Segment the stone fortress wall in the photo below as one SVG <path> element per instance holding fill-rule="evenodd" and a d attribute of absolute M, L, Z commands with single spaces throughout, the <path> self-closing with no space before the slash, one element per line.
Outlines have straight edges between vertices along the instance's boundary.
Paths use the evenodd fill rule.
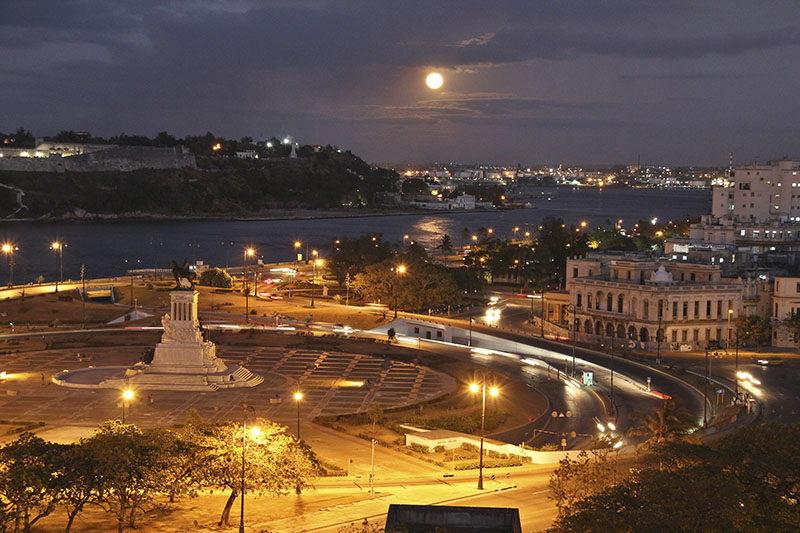
<path fill-rule="evenodd" d="M 51 147 L 41 144 L 34 149 L 26 150 L 0 148 L 0 170 L 28 172 L 74 172 L 129 171 L 140 169 L 160 169 L 197 168 L 194 155 L 183 147 L 166 148 L 154 147 L 106 145 L 91 145 L 92 150 L 72 151 L 75 155 L 65 155 L 70 152 L 53 151 Z"/>

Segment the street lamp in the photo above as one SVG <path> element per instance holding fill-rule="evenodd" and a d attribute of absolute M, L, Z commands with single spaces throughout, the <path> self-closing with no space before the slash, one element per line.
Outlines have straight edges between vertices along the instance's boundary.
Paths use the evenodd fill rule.
<path fill-rule="evenodd" d="M 311 302 L 310 307 L 313 308 L 315 307 L 314 302 L 314 291 L 316 282 L 317 272 L 317 267 L 322 267 L 325 262 L 321 259 L 315 259 L 313 262 L 313 276 L 311 288 Z M 312 253 L 316 258 L 318 254 L 315 249 Z"/>
<path fill-rule="evenodd" d="M 9 276 L 8 281 L 8 286 L 11 287 L 13 286 L 13 274 L 14 264 L 13 253 L 17 248 L 13 244 L 7 243 L 2 244 L 2 250 L 8 257 Z"/>
<path fill-rule="evenodd" d="M 297 265 L 298 259 L 299 249 L 300 249 L 302 245 L 300 241 L 295 241 L 294 244 L 295 260 L 294 258 L 295 265 Z"/>
<path fill-rule="evenodd" d="M 727 326 L 726 345 L 726 354 L 728 354 L 730 350 L 729 349 L 730 344 L 731 328 L 731 318 L 733 313 L 733 309 L 729 307 L 728 312 Z"/>
<path fill-rule="evenodd" d="M 252 248 L 247 248 L 244 250 L 243 271 L 243 287 L 245 291 L 246 307 L 246 311 L 245 315 L 246 323 L 249 322 L 249 283 L 247 265 L 248 267 L 248 259 L 255 255 L 255 250 Z"/>
<path fill-rule="evenodd" d="M 58 273 L 58 277 L 55 284 L 55 292 L 58 293 L 58 288 L 59 282 L 63 281 L 63 248 L 67 245 L 58 241 L 51 242 L 51 249 L 55 250 L 57 266 Z"/>
<path fill-rule="evenodd" d="M 241 507 L 240 516 L 239 533 L 244 533 L 244 510 L 245 488 L 245 467 L 246 433 L 246 421 L 243 421 L 242 446 L 242 460 L 241 483 Z M 262 433 L 257 426 L 250 427 L 250 432 L 253 438 L 259 437 Z"/>
<path fill-rule="evenodd" d="M 297 437 L 300 441 L 300 402 L 303 398 L 303 394 L 299 391 L 294 393 L 294 398 L 296 402 L 297 408 Z"/>
<path fill-rule="evenodd" d="M 572 338 L 572 377 L 575 378 L 576 366 L 576 337 L 577 327 L 576 310 L 577 312 L 576 305 L 569 305 L 569 310 L 572 311 L 572 332 L 571 330 Z"/>
<path fill-rule="evenodd" d="M 125 389 L 122 394 L 122 423 L 125 424 L 125 412 L 126 402 L 129 402 L 134 396 L 134 392 L 130 389 Z"/>
<path fill-rule="evenodd" d="M 478 490 L 483 490 L 483 478 L 482 474 L 483 464 L 483 452 L 484 442 L 485 420 L 486 394 L 486 380 L 484 376 L 480 385 L 474 383 L 470 385 L 470 391 L 474 393 L 481 391 L 482 395 L 481 426 L 480 448 L 479 467 Z M 491 387 L 489 392 L 492 397 L 495 397 L 500 393 L 496 387 Z"/>
<path fill-rule="evenodd" d="M 398 292 L 397 285 L 399 285 L 399 279 L 401 274 L 405 273 L 406 269 L 405 265 L 398 265 L 395 270 L 396 272 L 396 282 L 394 288 L 394 319 L 397 319 L 398 315 Z"/>

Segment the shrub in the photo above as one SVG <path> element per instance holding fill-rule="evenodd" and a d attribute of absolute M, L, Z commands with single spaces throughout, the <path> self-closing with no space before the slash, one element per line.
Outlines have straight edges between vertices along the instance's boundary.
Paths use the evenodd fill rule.
<path fill-rule="evenodd" d="M 225 288 L 230 288 L 232 285 L 232 278 L 225 270 L 214 267 L 215 268 L 210 268 L 201 273 L 197 283 L 202 286 L 207 286 Z"/>
<path fill-rule="evenodd" d="M 428 454 L 430 451 L 429 447 L 415 443 L 411 443 L 408 447 L 414 451 L 424 454 Z"/>

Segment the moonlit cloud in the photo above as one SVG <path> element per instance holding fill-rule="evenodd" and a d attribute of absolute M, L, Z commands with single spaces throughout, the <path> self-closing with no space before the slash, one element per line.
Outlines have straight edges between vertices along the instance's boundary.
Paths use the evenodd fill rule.
<path fill-rule="evenodd" d="M 24 126 L 43 136 L 64 129 L 88 130 L 100 135 L 169 131 L 177 135 L 210 131 L 231 137 L 292 134 L 301 141 L 346 146 L 371 161 L 455 160 L 539 163 L 628 163 L 640 155 L 649 161 L 676 164 L 723 164 L 732 149 L 745 160 L 797 154 L 799 103 L 792 88 L 800 82 L 800 32 L 792 24 L 800 12 L 796 2 L 656 2 L 514 1 L 390 2 L 314 0 L 165 2 L 157 0 L 69 1 L 54 2 L 5 2 L 0 24 L 0 132 Z M 448 83 L 433 97 L 423 82 L 431 68 L 443 73 Z"/>

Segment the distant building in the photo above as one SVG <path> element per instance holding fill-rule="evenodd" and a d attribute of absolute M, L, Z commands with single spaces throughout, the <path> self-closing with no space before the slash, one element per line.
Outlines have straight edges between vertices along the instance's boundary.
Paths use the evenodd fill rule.
<path fill-rule="evenodd" d="M 796 348 L 798 343 L 794 336 L 786 328 L 781 325 L 781 321 L 800 313 L 800 278 L 796 277 L 776 277 L 774 280 L 774 291 L 772 301 L 772 308 L 771 319 L 773 328 L 772 339 L 772 345 L 777 347 L 788 348 Z"/>
<path fill-rule="evenodd" d="M 248 150 L 240 152 L 236 152 L 236 157 L 239 159 L 258 159 L 258 155 L 256 151 L 254 150 Z"/>
<path fill-rule="evenodd" d="M 662 349 L 683 350 L 698 350 L 714 344 L 724 346 L 737 317 L 743 312 L 743 295 L 753 293 L 758 301 L 761 285 L 758 280 L 721 278 L 720 265 L 706 265 L 663 260 L 654 260 L 638 254 L 618 255 L 593 254 L 581 259 L 569 259 L 567 263 L 567 287 L 575 318 L 575 330 L 579 338 L 590 343 L 609 343 L 612 336 L 620 347 L 655 350 L 660 334 Z"/>
<path fill-rule="evenodd" d="M 800 161 L 782 160 L 772 164 L 739 167 L 724 186 L 713 187 L 712 215 L 717 218 L 734 217 L 739 222 L 764 223 L 773 221 L 786 222 L 800 222 Z"/>
<path fill-rule="evenodd" d="M 456 533 L 522 533 L 518 508 L 501 508 L 416 505 L 390 504 L 386 519 L 385 532 L 390 533 L 426 533 L 431 532 Z"/>
<path fill-rule="evenodd" d="M 196 168 L 195 156 L 186 147 L 159 147 L 103 145 L 61 142 L 37 143 L 36 149 L 9 148 L 0 148 L 0 170 L 27 172 L 83 172 L 106 171 L 130 171 L 140 169 L 153 169 Z"/>

